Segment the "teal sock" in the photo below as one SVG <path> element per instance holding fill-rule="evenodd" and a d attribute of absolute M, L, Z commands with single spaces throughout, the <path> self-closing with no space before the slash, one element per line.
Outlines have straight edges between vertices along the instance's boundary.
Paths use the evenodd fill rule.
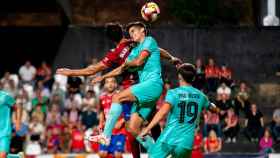
<path fill-rule="evenodd" d="M 117 103 L 112 103 L 110 110 L 108 114 L 103 133 L 106 137 L 111 138 L 113 128 L 114 128 L 117 121 L 122 112 L 122 108 L 121 104 Z"/>
<path fill-rule="evenodd" d="M 149 152 L 149 151 L 151 148 L 155 143 L 154 139 L 149 135 L 147 135 L 143 138 L 140 138 L 138 135 L 136 138 L 141 145 Z"/>

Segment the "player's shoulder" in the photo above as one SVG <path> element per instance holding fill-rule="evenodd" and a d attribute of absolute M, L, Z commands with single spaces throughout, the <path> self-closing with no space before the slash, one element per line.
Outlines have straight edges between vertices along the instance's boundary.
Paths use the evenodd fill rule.
<path fill-rule="evenodd" d="M 192 90 L 196 93 L 205 98 L 207 98 L 206 94 L 200 90 L 194 87 L 192 87 Z"/>
<path fill-rule="evenodd" d="M 151 36 L 147 36 L 146 35 L 145 40 L 150 41 L 155 41 L 155 39 Z"/>

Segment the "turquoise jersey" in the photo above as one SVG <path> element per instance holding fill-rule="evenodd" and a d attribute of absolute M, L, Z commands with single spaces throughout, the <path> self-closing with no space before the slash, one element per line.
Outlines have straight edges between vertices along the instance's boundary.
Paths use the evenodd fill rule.
<path fill-rule="evenodd" d="M 152 80 L 157 80 L 160 82 L 162 82 L 161 71 L 160 52 L 157 43 L 153 37 L 149 36 L 147 36 L 142 43 L 140 43 L 134 48 L 132 50 L 130 54 L 127 59 L 128 61 L 132 61 L 134 59 L 139 56 L 142 51 L 147 50 L 150 54 L 150 56 L 146 59 L 145 63 L 142 67 L 138 68 L 139 81 L 140 83 L 145 81 Z"/>
<path fill-rule="evenodd" d="M 0 138 L 6 136 L 10 136 L 12 130 L 11 111 L 12 106 L 15 104 L 15 101 L 13 97 L 6 92 L 0 90 L 0 117 L 1 115 L 0 124 Z"/>
<path fill-rule="evenodd" d="M 167 102 L 172 106 L 171 110 L 169 113 L 167 121 L 165 128 L 160 136 L 158 141 L 171 145 L 176 145 L 188 149 L 192 149 L 194 137 L 195 129 L 199 123 L 200 115 L 203 109 L 204 108 L 208 108 L 209 104 L 208 98 L 202 92 L 195 88 L 191 86 L 182 86 L 175 89 L 169 90 L 167 93 L 165 100 Z"/>

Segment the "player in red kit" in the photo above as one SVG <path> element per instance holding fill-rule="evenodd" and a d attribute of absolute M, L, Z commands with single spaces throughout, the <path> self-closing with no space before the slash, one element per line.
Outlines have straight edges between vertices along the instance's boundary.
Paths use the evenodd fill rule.
<path fill-rule="evenodd" d="M 126 137 L 125 122 L 124 118 L 120 117 L 113 131 L 111 141 L 109 146 L 100 145 L 100 150 L 99 155 L 101 158 L 105 158 L 110 154 L 114 155 L 115 158 L 121 158 L 124 151 Z M 100 120 L 99 127 L 103 129 L 106 120 L 110 109 L 111 108 L 112 98 L 115 93 L 117 93 L 117 82 L 115 78 L 107 78 L 105 81 L 104 88 L 105 92 L 101 94 L 100 99 L 100 107 L 101 111 L 100 116 Z"/>
<path fill-rule="evenodd" d="M 107 25 L 106 29 L 106 33 L 110 40 L 111 40 L 116 44 L 116 48 L 111 50 L 107 52 L 106 56 L 100 61 L 97 64 L 91 65 L 85 68 L 81 69 L 71 69 L 63 68 L 57 69 L 57 74 L 59 74 L 69 76 L 87 76 L 94 75 L 99 72 L 113 68 L 115 68 L 119 66 L 124 63 L 129 54 L 133 44 L 130 40 L 124 38 L 123 33 L 122 26 L 119 24 L 115 23 L 111 23 Z M 137 82 L 134 80 L 138 77 L 128 72 L 122 74 L 122 85 L 121 83 L 122 88 L 127 88 L 133 84 Z M 174 57 L 171 55 L 166 51 L 162 49 L 160 49 L 161 55 L 161 57 L 168 60 L 172 63 L 177 63 L 175 62 L 181 61 L 179 59 Z M 132 103 L 127 103 L 127 105 L 123 107 L 123 111 L 125 120 L 129 120 L 130 114 L 130 110 Z M 140 153 L 139 149 L 136 145 L 132 145 L 132 153 L 134 158 L 140 158 Z M 131 143 L 137 143 L 137 141 L 133 141 L 135 137 L 129 137 L 132 138 Z"/>

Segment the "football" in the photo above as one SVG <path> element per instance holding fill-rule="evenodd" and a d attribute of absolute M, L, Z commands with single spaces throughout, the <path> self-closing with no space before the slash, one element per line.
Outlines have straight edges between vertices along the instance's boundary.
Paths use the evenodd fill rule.
<path fill-rule="evenodd" d="M 158 5 L 154 2 L 147 2 L 149 3 L 145 3 L 142 7 L 141 10 L 141 14 L 143 19 L 148 22 L 152 22 L 156 21 L 159 16 L 160 12 L 160 9 Z"/>

